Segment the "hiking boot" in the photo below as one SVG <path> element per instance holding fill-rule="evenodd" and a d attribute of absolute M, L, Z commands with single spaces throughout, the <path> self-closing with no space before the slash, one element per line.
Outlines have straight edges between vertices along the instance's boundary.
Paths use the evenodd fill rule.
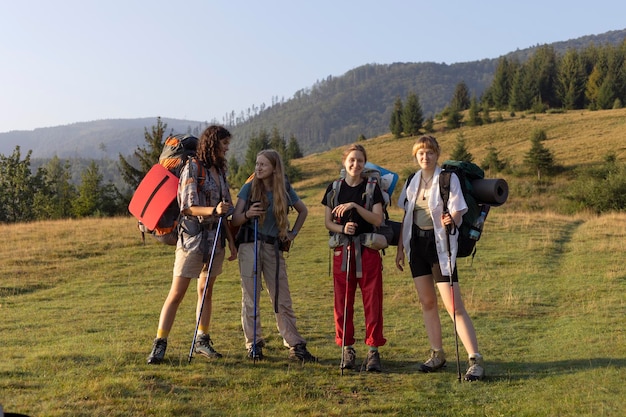
<path fill-rule="evenodd" d="M 485 374 L 482 355 L 477 353 L 469 357 L 469 361 L 468 362 L 469 366 L 464 378 L 467 381 L 471 382 L 480 380 L 484 378 Z"/>
<path fill-rule="evenodd" d="M 445 354 L 443 349 L 436 350 L 432 349 L 430 351 L 430 358 L 420 365 L 419 370 L 422 372 L 427 373 L 434 372 L 442 368 L 446 363 Z"/>
<path fill-rule="evenodd" d="M 209 335 L 210 334 L 202 334 L 198 336 L 198 337 L 195 343 L 195 352 L 200 355 L 204 356 L 211 359 L 214 358 L 221 358 L 222 354 L 218 353 L 213 347 L 213 343 Z"/>
<path fill-rule="evenodd" d="M 368 353 L 366 363 L 366 371 L 369 372 L 381 372 L 382 368 L 381 367 L 380 356 L 378 350 L 374 351 L 370 350 Z"/>
<path fill-rule="evenodd" d="M 151 352 L 147 360 L 147 364 L 159 364 L 163 361 L 165 353 L 167 346 L 167 338 L 155 338 L 153 343 L 153 347 Z"/>
<path fill-rule="evenodd" d="M 305 362 L 317 362 L 317 358 L 310 353 L 306 348 L 306 343 L 300 343 L 290 348 L 289 355 L 290 360 Z"/>
<path fill-rule="evenodd" d="M 248 349 L 247 358 L 253 360 L 263 360 L 264 356 L 262 350 L 264 344 L 263 342 L 259 342 L 255 344 L 257 345 L 253 345 Z"/>
<path fill-rule="evenodd" d="M 339 366 L 343 369 L 354 369 L 356 361 L 356 352 L 354 348 L 350 346 L 351 347 L 345 347 L 342 354 L 342 364 Z"/>

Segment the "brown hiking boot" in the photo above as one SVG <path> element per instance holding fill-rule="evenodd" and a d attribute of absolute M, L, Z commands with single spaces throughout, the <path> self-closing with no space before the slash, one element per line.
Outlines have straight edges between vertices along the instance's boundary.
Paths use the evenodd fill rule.
<path fill-rule="evenodd" d="M 220 358 L 223 356 L 213 348 L 213 343 L 211 339 L 209 334 L 202 334 L 198 336 L 195 345 L 195 352 L 200 355 L 204 356 L 208 358 Z"/>
<path fill-rule="evenodd" d="M 167 346 L 167 338 L 156 338 L 153 343 L 153 347 L 151 352 L 147 360 L 147 364 L 159 364 L 163 362 L 165 353 Z"/>
<path fill-rule="evenodd" d="M 354 369 L 356 362 L 356 352 L 354 348 L 350 346 L 348 347 L 344 347 L 342 355 L 342 363 L 340 364 L 340 368 L 343 369 Z"/>
<path fill-rule="evenodd" d="M 442 368 L 446 363 L 445 354 L 443 349 L 436 350 L 432 349 L 430 351 L 430 358 L 425 361 L 424 363 L 420 365 L 419 370 L 422 372 L 427 373 L 434 372 Z"/>
<path fill-rule="evenodd" d="M 317 362 L 317 358 L 308 351 L 306 347 L 306 343 L 300 343 L 290 348 L 289 355 L 290 360 L 305 362 Z"/>
<path fill-rule="evenodd" d="M 370 350 L 367 355 L 366 370 L 368 372 L 381 372 L 382 370 L 379 353 L 377 350 L 375 351 Z"/>

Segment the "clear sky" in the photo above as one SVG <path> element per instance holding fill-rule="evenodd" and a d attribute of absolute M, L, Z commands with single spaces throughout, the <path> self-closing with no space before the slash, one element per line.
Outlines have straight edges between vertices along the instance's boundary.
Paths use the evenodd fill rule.
<path fill-rule="evenodd" d="M 368 63 L 420 62 L 457 63 L 497 57 L 518 49 L 626 28 L 626 0 L 569 1 L 531 0 L 520 1 L 318 0 L 312 1 L 280 0 L 0 0 L 0 132 L 24 130 L 111 118 L 166 117 L 202 121 L 221 120 L 225 114 L 234 111 L 238 114 L 253 105 L 271 104 L 273 98 L 285 99 L 329 76 L 340 76 L 352 69 Z"/>

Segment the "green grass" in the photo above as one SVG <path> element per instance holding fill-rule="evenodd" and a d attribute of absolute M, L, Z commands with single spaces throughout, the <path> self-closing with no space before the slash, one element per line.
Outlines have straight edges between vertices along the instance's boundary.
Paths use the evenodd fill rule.
<path fill-rule="evenodd" d="M 311 206 L 311 214 L 288 259 L 291 287 L 300 330 L 321 363 L 302 366 L 289 362 L 276 330 L 267 294 L 262 297 L 261 313 L 268 342 L 267 361 L 254 364 L 246 360 L 240 321 L 240 292 L 236 262 L 227 264 L 215 287 L 212 332 L 216 348 L 226 356 L 222 360 L 210 361 L 197 357 L 188 365 L 187 356 L 194 329 L 194 292 L 189 292 L 175 321 L 164 365 L 150 366 L 144 363 L 155 334 L 159 312 L 170 284 L 173 250 L 149 239 L 143 247 L 132 218 L 98 219 L 0 226 L 4 239 L 0 246 L 0 330 L 3 358 L 0 364 L 0 400 L 6 411 L 21 412 L 36 416 L 247 416 L 264 415 L 359 416 L 363 415 L 520 416 L 621 416 L 626 410 L 622 400 L 626 349 L 624 326 L 626 272 L 621 244 L 626 234 L 626 215 L 564 217 L 548 213 L 533 215 L 492 211 L 475 259 L 460 261 L 461 285 L 467 307 L 473 317 L 487 366 L 488 379 L 478 383 L 457 383 L 452 323 L 442 312 L 445 346 L 451 359 L 445 372 L 427 375 L 415 371 L 428 348 L 419 305 L 409 274 L 398 272 L 393 265 L 395 249 L 388 251 L 385 262 L 385 334 L 389 343 L 380 350 L 385 370 L 382 374 L 347 372 L 342 378 L 338 368 L 340 351 L 333 341 L 332 290 L 321 210 Z M 363 335 L 362 308 L 356 313 L 357 334 Z M 363 359 L 364 347 L 358 342 L 359 359 Z M 462 365 L 466 355 L 461 347 Z"/>
<path fill-rule="evenodd" d="M 20 412 L 35 416 L 393 416 L 625 416 L 626 318 L 626 272 L 623 243 L 626 233 L 626 214 L 560 216 L 558 192 L 568 186 L 568 176 L 550 178 L 546 191 L 538 193 L 532 178 L 502 174 L 511 187 L 507 204 L 491 210 L 475 259 L 459 261 L 460 283 L 467 308 L 474 321 L 487 370 L 487 380 L 476 383 L 457 382 L 452 322 L 441 309 L 445 347 L 450 361 L 444 372 L 425 375 L 416 370 L 427 354 L 428 345 L 417 297 L 409 272 L 401 273 L 394 267 L 395 247 L 384 256 L 384 310 L 386 345 L 381 350 L 383 374 L 339 373 L 340 348 L 334 344 L 332 279 L 329 275 L 327 239 L 320 202 L 326 186 L 337 176 L 341 151 L 337 149 L 293 161 L 302 171 L 305 179 L 293 185 L 309 207 L 309 216 L 287 259 L 292 295 L 299 328 L 320 362 L 303 366 L 289 362 L 274 323 L 270 300 L 265 293 L 260 306 L 268 360 L 255 364 L 246 360 L 240 317 L 241 294 L 237 263 L 228 261 L 215 286 L 211 335 L 224 359 L 209 362 L 200 357 L 186 363 L 195 325 L 195 290 L 188 291 L 170 335 L 165 364 L 155 366 L 146 365 L 161 308 L 170 285 L 174 251 L 149 238 L 143 247 L 132 217 L 0 225 L 0 343 L 0 401 L 6 412 Z M 626 158 L 625 109 L 602 112 L 574 112 L 511 119 L 477 128 L 462 128 L 470 151 L 479 162 L 491 142 L 514 164 L 519 164 L 530 145 L 530 133 L 536 126 L 545 129 L 549 138 L 545 145 L 554 151 L 559 164 L 570 169 L 581 164 L 600 164 L 606 152 L 615 151 L 619 162 Z M 402 174 L 402 181 L 414 167 L 409 154 L 414 138 L 395 139 L 386 136 L 365 142 L 370 160 Z M 446 159 L 458 132 L 453 130 L 436 133 Z M 363 312 L 357 297 L 355 320 L 357 336 L 364 336 Z M 357 342 L 358 361 L 363 359 L 365 347 Z M 390 215 L 397 220 L 401 212 L 392 206 Z M 467 356 L 461 346 L 462 367 Z"/>

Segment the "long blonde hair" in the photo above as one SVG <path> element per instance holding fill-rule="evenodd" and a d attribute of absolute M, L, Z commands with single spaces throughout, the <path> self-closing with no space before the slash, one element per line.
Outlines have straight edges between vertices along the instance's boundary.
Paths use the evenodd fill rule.
<path fill-rule="evenodd" d="M 257 156 L 264 156 L 271 164 L 273 168 L 273 174 L 271 180 L 271 185 L 273 196 L 273 213 L 278 227 L 279 237 L 283 238 L 287 236 L 289 225 L 288 219 L 289 199 L 285 183 L 284 166 L 280 155 L 277 151 L 270 149 L 266 149 L 259 152 Z M 267 195 L 268 190 L 266 190 L 263 181 L 259 179 L 255 176 L 252 181 L 251 190 L 251 201 L 260 201 L 264 207 L 268 207 L 269 203 Z M 265 216 L 263 215 L 258 219 L 262 225 Z"/>

